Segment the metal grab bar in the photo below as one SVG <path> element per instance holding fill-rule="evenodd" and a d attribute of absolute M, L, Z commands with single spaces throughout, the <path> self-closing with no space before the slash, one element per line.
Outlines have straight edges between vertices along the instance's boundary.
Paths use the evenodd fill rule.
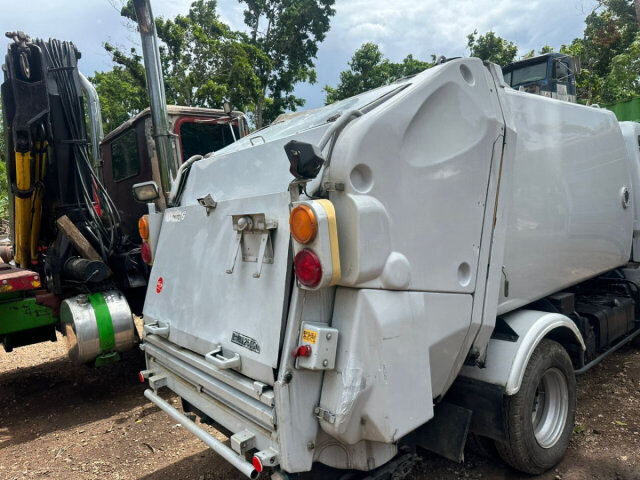
<path fill-rule="evenodd" d="M 161 336 L 166 337 L 169 335 L 169 331 L 170 327 L 168 326 L 169 325 L 160 327 L 157 323 L 155 324 L 145 324 L 143 327 L 145 333 Z"/>
<path fill-rule="evenodd" d="M 238 353 L 234 353 L 233 358 L 227 358 L 222 355 L 222 346 L 217 346 L 214 350 L 208 353 L 204 356 L 205 360 L 210 363 L 221 369 L 241 368 L 241 358 Z"/>
<path fill-rule="evenodd" d="M 251 479 L 256 479 L 259 475 L 251 463 L 247 462 L 243 456 L 239 456 L 235 451 L 225 445 L 210 434 L 196 425 L 196 424 L 183 414 L 174 408 L 151 390 L 147 389 L 144 393 L 145 397 L 147 398 L 190 432 L 206 444 L 213 450 L 236 468 L 243 474 Z"/>

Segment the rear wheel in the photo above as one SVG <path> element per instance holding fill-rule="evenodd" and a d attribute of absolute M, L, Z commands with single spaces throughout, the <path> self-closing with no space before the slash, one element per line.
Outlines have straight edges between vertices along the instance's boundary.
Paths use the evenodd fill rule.
<path fill-rule="evenodd" d="M 496 449 L 505 462 L 520 471 L 531 474 L 539 474 L 555 466 L 563 457 L 568 447 L 574 424 L 576 397 L 576 386 L 572 363 L 565 349 L 556 342 L 546 339 L 541 341 L 533 353 L 526 368 L 521 387 L 517 394 L 505 398 L 504 409 L 507 441 L 495 441 Z"/>

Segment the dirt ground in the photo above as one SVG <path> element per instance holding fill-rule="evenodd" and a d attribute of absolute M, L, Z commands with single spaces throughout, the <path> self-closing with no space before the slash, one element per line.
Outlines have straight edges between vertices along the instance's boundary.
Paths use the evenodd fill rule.
<path fill-rule="evenodd" d="M 193 480 L 239 480 L 244 478 L 203 444 L 146 400 L 143 395 L 144 386 L 138 382 L 137 375 L 142 363 L 142 356 L 135 353 L 124 362 L 99 370 L 73 366 L 67 359 L 65 343 L 62 337 L 59 342 L 21 348 L 9 354 L 0 350 L 0 480 L 39 479 L 82 480 L 86 479 Z M 611 479 L 640 479 L 640 351 L 628 347 L 614 354 L 601 365 L 579 379 L 577 424 L 569 452 L 557 469 L 539 477 L 546 480 Z M 532 477 L 519 475 L 496 459 L 488 460 L 467 452 L 465 465 L 453 463 L 422 451 L 421 459 L 411 476 L 411 480 L 442 479 L 523 479 Z"/>

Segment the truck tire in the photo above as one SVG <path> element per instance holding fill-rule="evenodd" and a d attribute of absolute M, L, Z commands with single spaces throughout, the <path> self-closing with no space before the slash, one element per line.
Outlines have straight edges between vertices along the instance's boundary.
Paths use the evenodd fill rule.
<path fill-rule="evenodd" d="M 544 339 L 535 349 L 526 368 L 520 389 L 517 394 L 504 398 L 504 410 L 506 441 L 495 441 L 496 448 L 501 458 L 515 469 L 530 474 L 540 474 L 554 467 L 563 457 L 568 447 L 573 430 L 576 404 L 576 382 L 572 363 L 565 349 L 555 341 Z"/>

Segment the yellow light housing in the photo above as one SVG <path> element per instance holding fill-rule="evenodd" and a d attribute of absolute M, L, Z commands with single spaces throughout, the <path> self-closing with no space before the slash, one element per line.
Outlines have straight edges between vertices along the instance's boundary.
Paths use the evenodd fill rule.
<path fill-rule="evenodd" d="M 318 228 L 318 223 L 314 212 L 308 205 L 298 205 L 291 211 L 289 220 L 291 235 L 298 243 L 307 244 L 312 241 L 313 241 L 316 236 Z"/>
<path fill-rule="evenodd" d="M 138 227 L 139 233 L 142 239 L 144 240 L 148 240 L 149 236 L 149 226 L 147 217 L 146 215 L 141 217 L 140 218 L 138 222 Z"/>

